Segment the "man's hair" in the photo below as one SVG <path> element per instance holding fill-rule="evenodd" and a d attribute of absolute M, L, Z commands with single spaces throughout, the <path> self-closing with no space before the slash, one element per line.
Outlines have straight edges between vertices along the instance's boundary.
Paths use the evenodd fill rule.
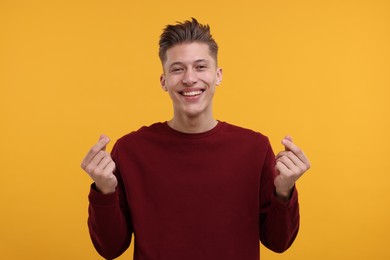
<path fill-rule="evenodd" d="M 166 62 L 166 53 L 168 49 L 178 44 L 195 42 L 206 43 L 209 47 L 210 54 L 215 60 L 217 63 L 218 46 L 212 36 L 210 32 L 210 26 L 201 24 L 194 18 L 192 18 L 192 21 L 187 20 L 183 22 L 178 22 L 174 25 L 167 25 L 163 31 L 160 37 L 159 46 L 159 56 L 162 63 Z"/>

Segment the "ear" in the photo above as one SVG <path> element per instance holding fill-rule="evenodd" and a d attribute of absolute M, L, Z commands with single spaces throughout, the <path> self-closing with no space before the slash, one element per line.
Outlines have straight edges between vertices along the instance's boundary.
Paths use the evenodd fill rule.
<path fill-rule="evenodd" d="M 167 87 L 166 86 L 166 82 L 164 74 L 161 74 L 160 78 L 160 82 L 161 86 L 164 91 L 168 91 Z"/>
<path fill-rule="evenodd" d="M 218 87 L 221 83 L 222 79 L 222 74 L 223 74 L 222 72 L 222 68 L 217 68 L 217 77 L 216 84 Z"/>

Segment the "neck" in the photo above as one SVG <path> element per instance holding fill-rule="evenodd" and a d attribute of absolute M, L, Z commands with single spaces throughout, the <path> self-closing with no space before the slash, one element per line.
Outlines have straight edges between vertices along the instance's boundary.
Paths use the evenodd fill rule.
<path fill-rule="evenodd" d="M 175 115 L 172 120 L 168 121 L 168 125 L 175 130 L 178 131 L 185 133 L 200 133 L 205 132 L 210 130 L 216 126 L 218 122 L 212 116 L 206 117 L 202 116 L 194 117 L 190 117 L 184 116 L 180 117 Z"/>

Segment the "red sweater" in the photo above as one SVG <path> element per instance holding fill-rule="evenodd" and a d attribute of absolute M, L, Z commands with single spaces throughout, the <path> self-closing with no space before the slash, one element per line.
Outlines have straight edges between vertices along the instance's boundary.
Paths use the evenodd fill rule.
<path fill-rule="evenodd" d="M 299 221 L 299 212 L 296 189 L 288 202 L 281 202 L 274 196 L 275 158 L 267 137 L 255 132 L 219 121 L 218 126 L 207 132 L 196 134 L 186 134 L 173 130 L 165 123 L 158 123 L 131 133 L 119 139 L 113 148 L 112 156 L 117 166 L 116 175 L 119 183 L 115 193 L 107 195 L 100 194 L 92 187 L 89 197 L 90 202 L 88 224 L 92 240 L 98 252 L 104 257 L 110 259 L 117 257 L 128 248 L 133 232 L 135 237 L 134 260 L 154 259 L 185 260 L 228 260 L 259 260 L 259 240 L 268 248 L 277 252 L 283 252 L 292 244 L 298 231 Z"/>

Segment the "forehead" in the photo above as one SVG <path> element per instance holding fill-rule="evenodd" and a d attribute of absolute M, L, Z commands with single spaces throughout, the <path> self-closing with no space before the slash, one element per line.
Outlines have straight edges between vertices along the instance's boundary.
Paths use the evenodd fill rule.
<path fill-rule="evenodd" d="M 193 42 L 191 43 L 186 43 L 178 44 L 168 49 L 166 53 L 166 60 L 165 65 L 169 66 L 170 64 L 179 62 L 182 63 L 190 63 L 194 62 L 198 60 L 205 60 L 211 62 L 215 62 L 214 58 L 211 56 L 209 46 L 205 43 Z"/>

